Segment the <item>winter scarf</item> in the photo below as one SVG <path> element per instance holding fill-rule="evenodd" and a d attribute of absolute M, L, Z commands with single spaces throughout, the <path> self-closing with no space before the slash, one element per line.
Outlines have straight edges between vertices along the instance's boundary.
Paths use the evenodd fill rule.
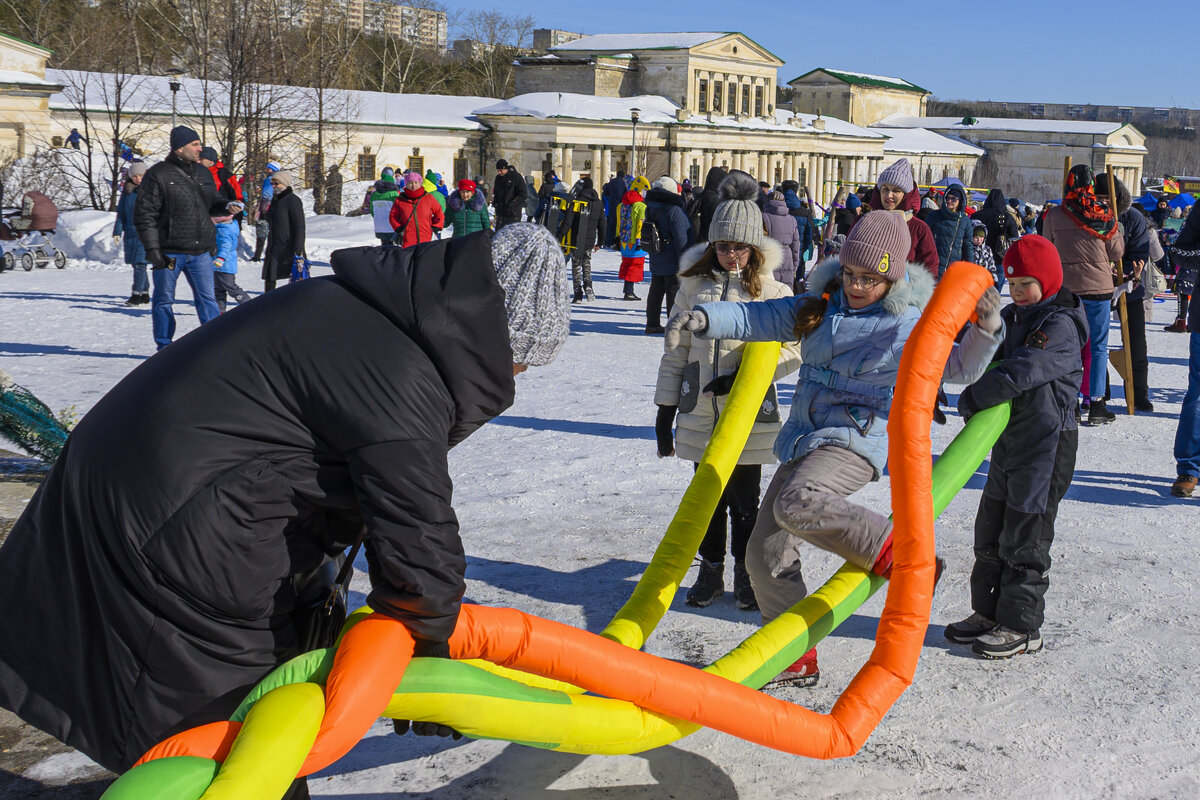
<path fill-rule="evenodd" d="M 1097 200 L 1094 189 L 1095 175 L 1085 163 L 1072 168 L 1068 174 L 1064 190 L 1063 208 L 1067 213 L 1068 218 L 1090 235 L 1103 240 L 1107 240 L 1113 237 L 1117 230 L 1116 221 L 1108 205 Z"/>

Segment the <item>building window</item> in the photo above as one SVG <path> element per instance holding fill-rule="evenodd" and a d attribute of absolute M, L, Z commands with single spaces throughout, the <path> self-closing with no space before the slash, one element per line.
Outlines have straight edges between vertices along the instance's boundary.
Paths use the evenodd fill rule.
<path fill-rule="evenodd" d="M 699 104 L 698 108 L 702 112 L 709 110 L 708 99 L 708 80 L 704 78 L 699 79 L 699 88 L 698 92 L 699 100 Z"/>
<path fill-rule="evenodd" d="M 1117 109 L 1116 113 L 1119 120 L 1127 122 L 1132 121 L 1133 115 L 1133 109 L 1129 107 L 1121 107 Z"/>
<path fill-rule="evenodd" d="M 417 172 L 421 174 L 425 173 L 424 157 L 418 156 L 408 156 L 406 164 L 406 171 L 410 171 Z"/>
<path fill-rule="evenodd" d="M 357 180 L 362 181 L 372 181 L 377 178 L 376 167 L 376 154 L 360 154 L 357 158 Z"/>
<path fill-rule="evenodd" d="M 728 99 L 726 108 L 731 115 L 736 113 L 737 105 L 738 84 L 734 82 L 728 82 Z"/>
<path fill-rule="evenodd" d="M 712 110 L 719 112 L 722 98 L 723 86 L 722 81 L 714 81 L 714 93 L 712 106 Z"/>
<path fill-rule="evenodd" d="M 1067 115 L 1073 118 L 1083 116 L 1084 112 L 1084 108 L 1082 106 L 1074 105 L 1067 107 Z"/>
<path fill-rule="evenodd" d="M 1153 117 L 1155 121 L 1167 122 L 1170 118 L 1170 109 L 1164 108 L 1156 108 L 1153 113 Z"/>
<path fill-rule="evenodd" d="M 932 185 L 932 167 L 926 167 L 925 174 L 925 185 Z"/>
<path fill-rule="evenodd" d="M 755 108 L 754 115 L 761 117 L 764 113 L 764 107 L 763 86 L 755 86 L 755 101 L 754 108 Z"/>
<path fill-rule="evenodd" d="M 750 95 L 748 87 L 744 87 L 742 94 L 741 113 L 744 115 L 750 115 Z"/>
<path fill-rule="evenodd" d="M 453 162 L 454 172 L 454 181 L 456 185 L 460 180 L 469 179 L 469 159 L 462 157 L 456 157 Z"/>
<path fill-rule="evenodd" d="M 783 171 L 781 165 L 776 164 L 774 171 L 774 178 L 773 183 L 777 185 L 783 181 Z"/>
<path fill-rule="evenodd" d="M 689 179 L 694 186 L 699 186 L 701 178 L 700 172 L 701 170 L 701 165 L 697 163 L 694 163 L 689 166 Z"/>
<path fill-rule="evenodd" d="M 315 179 L 318 174 L 323 174 L 323 160 L 319 153 L 309 152 L 305 154 L 305 168 L 303 178 L 307 186 L 311 186 L 315 183 Z"/>
<path fill-rule="evenodd" d="M 1044 104 L 1030 104 L 1029 108 L 1029 112 L 1032 116 L 1039 117 L 1043 117 L 1045 114 L 1045 108 Z"/>

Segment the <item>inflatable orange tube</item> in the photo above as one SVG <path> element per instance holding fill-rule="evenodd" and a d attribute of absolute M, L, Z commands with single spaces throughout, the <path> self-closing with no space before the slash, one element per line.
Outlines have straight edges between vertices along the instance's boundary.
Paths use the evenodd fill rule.
<path fill-rule="evenodd" d="M 326 711 L 315 742 L 298 775 L 302 777 L 321 770 L 346 754 L 358 743 L 388 704 L 412 656 L 414 641 L 404 625 L 386 616 L 373 614 L 358 622 L 345 633 L 334 659 L 333 667 L 325 684 Z M 195 756 L 224 762 L 243 723 L 233 721 L 221 721 L 186 730 L 161 742 L 145 753 L 134 766 L 156 759 L 171 756 Z"/>
<path fill-rule="evenodd" d="M 648 710 L 709 727 L 781 751 L 816 758 L 844 757 L 855 754 L 913 678 L 930 613 L 934 571 L 934 549 L 930 427 L 935 395 L 958 329 L 973 315 L 976 301 L 991 284 L 991 274 L 974 264 L 952 263 L 904 348 L 889 423 L 889 458 L 894 516 L 893 571 L 872 654 L 827 716 L 796 706 L 705 671 L 655 657 L 601 637 L 513 610 L 464 605 L 449 645 L 454 659 L 477 658 L 566 682 L 592 692 L 634 703 Z M 328 712 L 313 750 L 300 775 L 317 771 L 351 749 L 386 705 L 411 657 L 413 643 L 402 623 L 373 614 L 347 632 L 327 683 Z M 221 760 L 237 723 L 220 723 L 187 731 L 155 747 L 141 761 L 168 755 L 190 755 Z"/>

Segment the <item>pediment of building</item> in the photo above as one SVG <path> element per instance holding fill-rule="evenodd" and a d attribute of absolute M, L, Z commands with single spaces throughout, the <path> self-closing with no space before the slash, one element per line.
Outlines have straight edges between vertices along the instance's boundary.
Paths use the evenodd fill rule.
<path fill-rule="evenodd" d="M 773 67 L 782 66 L 783 62 L 775 55 L 742 33 L 733 33 L 692 48 L 688 51 L 691 55 L 712 58 L 728 59 L 742 63 L 755 63 Z"/>

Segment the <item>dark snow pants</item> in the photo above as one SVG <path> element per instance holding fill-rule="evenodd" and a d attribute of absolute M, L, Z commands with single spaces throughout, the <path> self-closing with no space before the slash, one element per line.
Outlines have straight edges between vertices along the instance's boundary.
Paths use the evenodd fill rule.
<path fill-rule="evenodd" d="M 707 561 L 714 563 L 723 563 L 726 551 L 728 521 L 730 551 L 736 562 L 744 561 L 748 542 L 758 514 L 761 489 L 761 465 L 739 465 L 735 466 L 708 526 L 705 536 L 698 550 L 700 556 Z"/>
<path fill-rule="evenodd" d="M 647 327 L 658 327 L 662 325 L 661 314 L 665 303 L 666 314 L 669 318 L 680 284 L 679 278 L 674 274 L 666 275 L 651 275 L 651 281 L 647 295 L 646 320 Z"/>
<path fill-rule="evenodd" d="M 1017 511 L 1002 500 L 988 495 L 986 489 L 980 503 L 975 524 L 975 562 L 971 577 L 971 601 L 973 610 L 1015 631 L 1028 632 L 1040 629 L 1044 619 L 1044 596 L 1049 584 L 1050 554 L 1058 505 L 1070 485 L 1074 470 L 1079 430 L 1061 431 L 1049 485 L 1045 512 L 1038 514 Z"/>

